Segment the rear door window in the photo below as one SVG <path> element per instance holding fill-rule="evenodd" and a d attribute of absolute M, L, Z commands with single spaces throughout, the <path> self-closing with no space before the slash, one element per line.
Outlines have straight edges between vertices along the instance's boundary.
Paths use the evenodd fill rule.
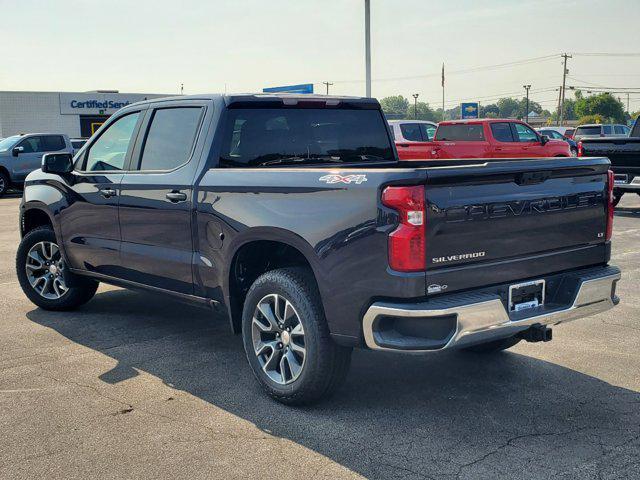
<path fill-rule="evenodd" d="M 189 159 L 197 134 L 202 114 L 202 107 L 181 107 L 179 108 L 165 108 L 155 110 L 144 143 L 140 165 L 140 170 L 165 171 L 174 169 L 186 163 Z"/>
<path fill-rule="evenodd" d="M 435 135 L 435 132 L 437 127 L 435 125 L 427 124 L 420 124 L 420 127 L 422 135 L 424 141 L 432 141 Z"/>
<path fill-rule="evenodd" d="M 451 141 L 483 141 L 485 140 L 483 128 L 483 124 L 451 124 L 447 125 L 440 125 L 436 131 L 435 140 Z"/>
<path fill-rule="evenodd" d="M 538 141 L 538 137 L 534 130 L 527 126 L 523 124 L 517 123 L 513 123 L 516 135 L 519 142 L 527 142 L 529 143 Z"/>
<path fill-rule="evenodd" d="M 604 125 L 603 128 L 603 133 L 606 135 L 611 135 L 613 132 L 612 126 L 610 125 Z"/>
<path fill-rule="evenodd" d="M 423 141 L 422 132 L 421 134 L 420 124 L 416 123 L 403 123 L 405 124 L 400 124 L 400 128 L 403 136 L 405 140 L 410 141 L 414 141 L 419 142 Z"/>
<path fill-rule="evenodd" d="M 43 137 L 45 151 L 54 151 L 63 150 L 66 146 L 65 142 L 63 137 L 59 135 L 49 135 Z"/>
<path fill-rule="evenodd" d="M 495 123 L 491 123 L 491 130 L 494 137 L 496 141 L 503 142 L 515 142 L 513 135 L 509 122 L 497 122 Z"/>

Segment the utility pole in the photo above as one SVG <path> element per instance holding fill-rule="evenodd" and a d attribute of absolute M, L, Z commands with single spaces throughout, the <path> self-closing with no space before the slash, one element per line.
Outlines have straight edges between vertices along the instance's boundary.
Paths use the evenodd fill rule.
<path fill-rule="evenodd" d="M 417 100 L 419 95 L 420 94 L 416 93 L 412 95 L 414 99 L 414 119 L 417 119 Z"/>
<path fill-rule="evenodd" d="M 627 97 L 627 113 L 630 114 L 631 114 L 630 109 L 630 101 L 629 92 L 626 93 Z"/>
<path fill-rule="evenodd" d="M 567 62 L 568 58 L 572 58 L 572 56 L 565 53 L 561 55 L 564 59 L 563 66 L 563 77 L 561 93 L 561 101 L 559 115 L 559 123 L 561 127 L 563 125 L 564 117 L 564 108 L 565 94 L 566 80 L 566 76 L 568 72 L 567 67 Z"/>
<path fill-rule="evenodd" d="M 325 82 L 321 82 L 326 85 L 326 93 L 328 96 L 329 92 L 329 86 L 333 85 L 333 83 L 327 81 Z"/>
<path fill-rule="evenodd" d="M 366 97 L 371 97 L 371 49 L 370 26 L 370 0 L 365 0 L 365 59 L 366 81 Z"/>
<path fill-rule="evenodd" d="M 558 98 L 557 112 L 556 118 L 556 122 L 557 126 L 561 126 L 560 125 L 559 121 L 560 117 L 561 100 L 562 96 L 562 86 L 561 86 L 557 89 L 559 93 Z"/>
<path fill-rule="evenodd" d="M 523 85 L 523 87 L 526 91 L 526 105 L 525 118 L 525 122 L 528 123 L 529 115 L 529 90 L 531 87 L 530 83 L 529 85 Z"/>
<path fill-rule="evenodd" d="M 184 88 L 184 84 L 182 82 L 180 85 L 180 95 L 183 95 Z"/>
<path fill-rule="evenodd" d="M 445 70 L 444 63 L 443 61 L 442 68 L 441 80 L 442 92 L 442 121 L 446 120 L 445 119 Z"/>

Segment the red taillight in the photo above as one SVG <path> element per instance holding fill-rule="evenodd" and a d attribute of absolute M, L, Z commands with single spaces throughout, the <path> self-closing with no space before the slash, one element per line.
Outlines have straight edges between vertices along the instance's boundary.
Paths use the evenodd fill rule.
<path fill-rule="evenodd" d="M 579 141 L 577 145 L 578 151 L 577 157 L 582 157 L 583 155 L 583 145 L 581 141 Z"/>
<path fill-rule="evenodd" d="M 398 212 L 400 219 L 398 227 L 389 235 L 388 246 L 389 266 L 394 270 L 404 272 L 425 271 L 426 245 L 426 236 L 425 227 L 426 219 L 424 186 L 395 186 L 385 188 L 382 194 L 382 203 Z"/>
<path fill-rule="evenodd" d="M 614 173 L 611 169 L 608 172 L 607 197 L 607 219 L 605 239 L 607 241 L 611 240 L 612 236 L 613 227 L 614 211 L 614 197 L 613 193 L 614 179 Z"/>

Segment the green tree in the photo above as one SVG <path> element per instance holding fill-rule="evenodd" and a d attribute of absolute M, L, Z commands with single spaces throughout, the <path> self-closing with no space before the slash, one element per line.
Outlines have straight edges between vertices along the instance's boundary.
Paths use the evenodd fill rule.
<path fill-rule="evenodd" d="M 430 107 L 427 102 L 417 102 L 416 107 L 417 116 L 414 116 L 414 105 L 410 105 L 407 113 L 409 118 L 416 118 L 420 120 L 437 121 L 440 119 L 436 117 L 436 114 Z"/>
<path fill-rule="evenodd" d="M 578 119 L 578 124 L 580 125 L 591 124 L 600 124 L 605 123 L 609 120 L 603 116 L 599 114 L 594 114 L 590 115 L 587 115 L 583 116 Z"/>
<path fill-rule="evenodd" d="M 480 116 L 483 118 L 498 118 L 500 111 L 499 107 L 495 104 L 489 104 L 487 105 L 481 105 L 480 108 Z"/>
<path fill-rule="evenodd" d="M 579 118 L 592 115 L 600 115 L 605 118 L 605 121 L 620 122 L 624 122 L 625 116 L 624 105 L 617 99 L 609 93 L 601 93 L 599 94 L 577 98 L 575 105 L 575 112 Z"/>
<path fill-rule="evenodd" d="M 390 115 L 397 116 L 397 118 L 403 118 L 407 116 L 409 107 L 409 102 L 406 98 L 401 95 L 392 96 L 386 97 L 380 100 L 380 103 L 384 113 Z"/>
<path fill-rule="evenodd" d="M 499 109 L 499 116 L 503 118 L 510 118 L 517 117 L 521 106 L 519 101 L 515 99 L 511 98 L 502 98 L 497 101 L 497 105 Z"/>

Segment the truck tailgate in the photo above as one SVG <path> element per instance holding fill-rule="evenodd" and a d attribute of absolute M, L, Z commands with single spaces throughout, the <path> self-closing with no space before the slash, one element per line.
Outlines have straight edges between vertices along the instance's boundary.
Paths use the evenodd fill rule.
<path fill-rule="evenodd" d="M 426 189 L 427 213 L 427 286 L 430 293 L 448 292 L 514 280 L 520 280 L 591 265 L 602 264 L 608 260 L 609 248 L 605 241 L 607 214 L 607 173 L 610 162 L 605 158 L 585 159 L 567 158 L 487 161 L 483 164 L 440 166 L 429 169 Z"/>

